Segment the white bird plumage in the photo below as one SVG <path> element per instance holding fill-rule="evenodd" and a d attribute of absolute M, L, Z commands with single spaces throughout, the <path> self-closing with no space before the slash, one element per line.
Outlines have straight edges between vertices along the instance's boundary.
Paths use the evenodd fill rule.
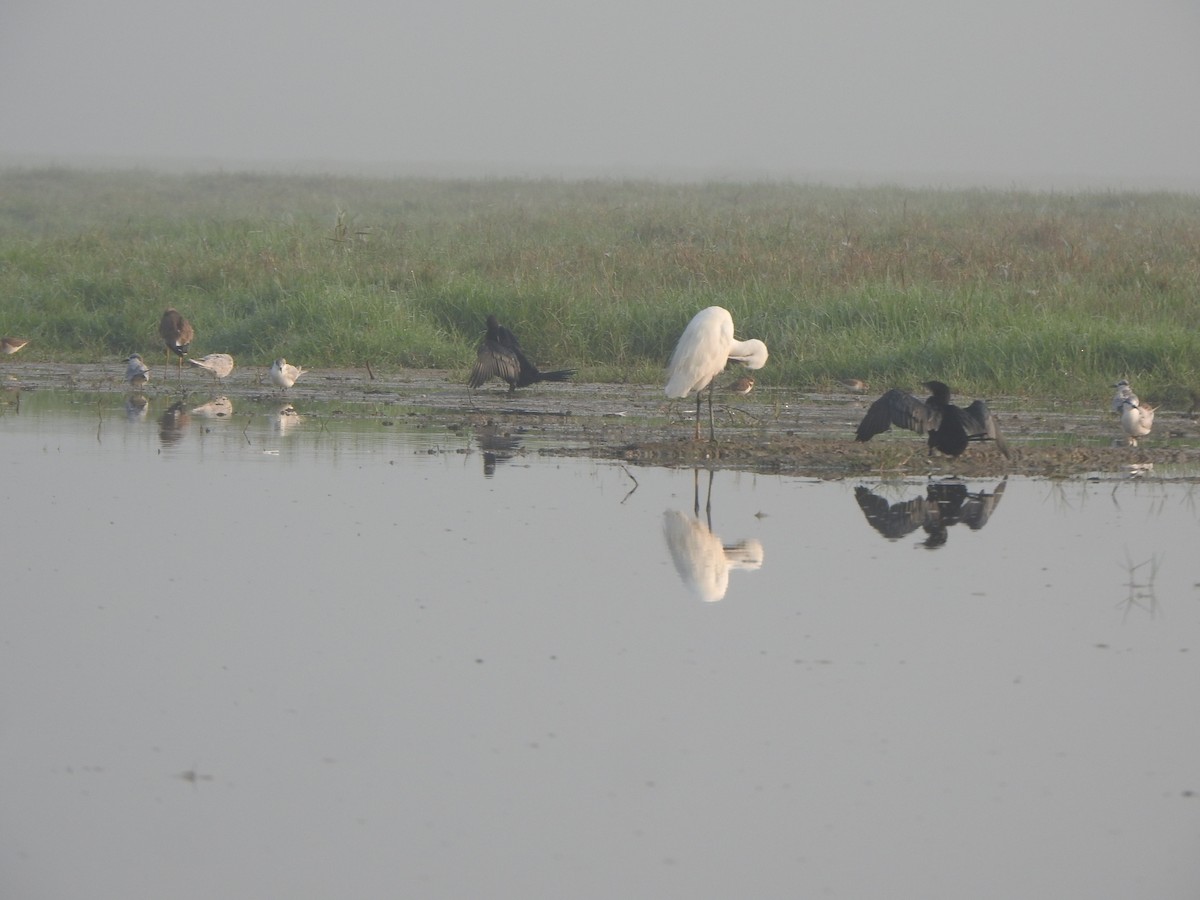
<path fill-rule="evenodd" d="M 1150 432 L 1153 425 L 1155 408 L 1136 404 L 1127 400 L 1121 407 L 1121 420 L 1122 428 L 1128 436 L 1128 442 L 1130 446 L 1138 446 L 1137 438 L 1147 436 Z"/>
<path fill-rule="evenodd" d="M 1112 409 L 1120 416 L 1122 428 L 1128 437 L 1128 445 L 1138 446 L 1137 438 L 1147 436 L 1152 429 L 1156 407 L 1143 406 L 1127 380 L 1123 379 L 1113 385 L 1115 392 L 1112 402 Z"/>
<path fill-rule="evenodd" d="M 269 372 L 270 381 L 284 390 L 292 387 L 305 371 L 302 367 L 298 367 L 287 363 L 286 359 L 281 357 L 275 360 Z"/>
<path fill-rule="evenodd" d="M 766 344 L 759 339 L 739 340 L 734 337 L 734 322 L 728 310 L 718 306 L 711 306 L 697 313 L 688 324 L 676 345 L 668 367 L 668 378 L 665 390 L 667 398 L 682 398 L 694 391 L 697 396 L 695 438 L 699 438 L 700 395 L 707 386 L 709 390 L 710 439 L 715 439 L 712 409 L 712 387 L 714 378 L 723 371 L 730 360 L 738 362 L 750 369 L 761 369 L 769 358 Z"/>
<path fill-rule="evenodd" d="M 219 381 L 227 377 L 234 368 L 234 360 L 231 355 L 222 353 L 214 353 L 198 358 L 187 357 L 187 361 L 192 365 L 209 372 Z"/>
<path fill-rule="evenodd" d="M 749 539 L 727 546 L 702 522 L 677 510 L 666 510 L 663 519 L 664 535 L 676 570 L 689 591 L 705 602 L 720 601 L 727 593 L 730 571 L 734 569 L 756 570 L 762 567 L 764 556 L 762 544 L 756 539 Z"/>
<path fill-rule="evenodd" d="M 130 385 L 134 387 L 140 387 L 147 383 L 150 377 L 148 368 L 143 361 L 139 354 L 133 353 L 127 359 L 127 366 L 125 374 L 125 378 Z"/>

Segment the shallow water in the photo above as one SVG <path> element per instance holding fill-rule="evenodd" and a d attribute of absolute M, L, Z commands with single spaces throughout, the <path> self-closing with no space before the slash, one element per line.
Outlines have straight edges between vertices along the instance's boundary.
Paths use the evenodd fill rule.
<path fill-rule="evenodd" d="M 142 416 L 116 396 L 35 391 L 0 414 L 5 599 L 0 608 L 0 888 L 11 897 L 395 897 L 1195 896 L 1200 884 L 1200 725 L 1194 694 L 1200 679 L 1200 502 L 1190 480 L 971 482 L 972 499 L 940 486 L 940 527 L 925 482 L 868 483 L 645 468 L 539 456 L 533 437 L 425 428 L 417 416 L 388 420 L 244 402 L 215 419 L 153 399 Z M 925 525 L 888 539 L 898 517 L 870 522 L 861 505 L 912 501 Z"/>

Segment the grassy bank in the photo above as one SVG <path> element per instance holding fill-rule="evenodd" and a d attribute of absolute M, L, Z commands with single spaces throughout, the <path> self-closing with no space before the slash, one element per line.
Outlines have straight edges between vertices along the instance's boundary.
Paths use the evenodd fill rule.
<path fill-rule="evenodd" d="M 587 379 L 657 381 L 679 331 L 695 311 L 715 303 L 732 310 L 741 336 L 763 337 L 772 352 L 762 383 L 819 388 L 853 375 L 881 387 L 939 377 L 966 393 L 1102 397 L 1113 380 L 1127 375 L 1144 396 L 1184 405 L 1200 381 L 1200 197 L 1163 194 L 1045 194 L 761 184 L 674 185 L 636 182 L 386 180 L 230 173 L 189 175 L 49 169 L 0 171 L 0 331 L 32 338 L 26 355 L 86 362 L 157 350 L 157 318 L 166 305 L 178 306 L 196 325 L 195 353 L 230 352 L 246 366 L 284 355 L 310 366 L 435 367 L 466 371 L 486 313 L 493 312 L 517 332 L 535 360 L 548 366 L 577 366 Z"/>

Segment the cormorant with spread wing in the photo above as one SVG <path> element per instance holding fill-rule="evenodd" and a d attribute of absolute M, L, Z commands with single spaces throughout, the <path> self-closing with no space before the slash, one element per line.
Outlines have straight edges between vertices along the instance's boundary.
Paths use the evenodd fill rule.
<path fill-rule="evenodd" d="M 956 457 L 965 451 L 969 443 L 991 440 L 1005 456 L 1009 456 L 1008 447 L 984 401 L 976 399 L 965 410 L 951 403 L 949 386 L 939 381 L 928 381 L 923 384 L 932 394 L 924 401 L 900 389 L 891 389 L 873 402 L 857 429 L 855 440 L 865 442 L 895 425 L 922 434 L 927 433 L 930 456 L 935 450 Z"/>
<path fill-rule="evenodd" d="M 519 387 L 524 387 L 542 381 L 565 382 L 575 374 L 573 368 L 542 373 L 524 354 L 515 335 L 508 329 L 500 324 L 494 315 L 488 315 L 487 320 L 487 331 L 478 348 L 476 361 L 472 369 L 468 382 L 469 388 L 476 389 L 492 377 L 498 377 L 509 384 L 509 394 Z"/>

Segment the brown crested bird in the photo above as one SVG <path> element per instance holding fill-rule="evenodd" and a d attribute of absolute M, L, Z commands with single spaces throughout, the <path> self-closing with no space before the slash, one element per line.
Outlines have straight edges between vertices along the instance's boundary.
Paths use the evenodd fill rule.
<path fill-rule="evenodd" d="M 755 385 L 755 381 L 753 377 L 746 375 L 739 378 L 730 384 L 729 389 L 731 392 L 743 395 L 748 395 L 753 389 Z"/>
<path fill-rule="evenodd" d="M 950 388 L 940 381 L 928 381 L 923 384 L 932 394 L 924 401 L 904 391 L 892 389 L 873 402 L 856 430 L 856 441 L 868 441 L 874 436 L 888 430 L 893 425 L 911 430 L 919 434 L 928 433 L 929 455 L 935 450 L 956 457 L 966 450 L 969 443 L 991 440 L 1005 456 L 1010 456 L 1007 444 L 999 433 L 994 419 L 983 400 L 974 400 L 965 410 L 950 402 Z"/>
<path fill-rule="evenodd" d="M 11 355 L 17 353 L 29 343 L 27 339 L 8 337 L 0 338 L 0 351 L 5 355 Z"/>
<path fill-rule="evenodd" d="M 839 380 L 839 383 L 848 390 L 854 393 L 864 393 L 870 385 L 865 381 L 857 378 L 845 378 Z"/>
<path fill-rule="evenodd" d="M 182 359 L 186 355 L 194 336 L 194 330 L 190 322 L 174 308 L 168 308 L 164 312 L 160 321 L 159 332 L 164 342 L 168 356 L 172 352 L 177 355 L 177 366 L 181 371 Z"/>
<path fill-rule="evenodd" d="M 523 387 L 543 381 L 560 382 L 568 381 L 575 373 L 575 369 L 567 369 L 543 372 L 524 354 L 516 337 L 510 330 L 500 324 L 493 314 L 486 318 L 487 330 L 477 350 L 477 357 L 469 376 L 468 387 L 475 389 L 494 376 L 508 383 L 510 395 L 518 387 Z"/>

